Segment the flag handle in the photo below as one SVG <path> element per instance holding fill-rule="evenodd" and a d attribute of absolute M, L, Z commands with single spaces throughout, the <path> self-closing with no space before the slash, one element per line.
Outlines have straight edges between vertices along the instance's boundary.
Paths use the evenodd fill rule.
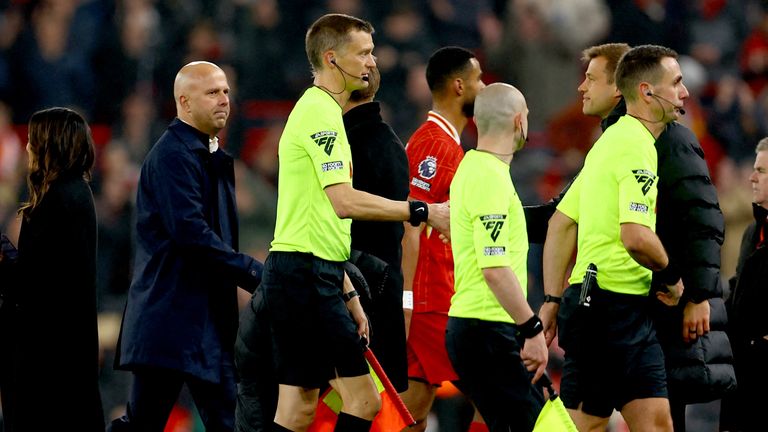
<path fill-rule="evenodd" d="M 409 427 L 417 423 L 416 422 L 402 400 L 391 382 L 385 373 L 382 367 L 371 350 L 366 348 L 363 354 L 379 378 L 385 389 L 391 398 L 398 412 Z"/>

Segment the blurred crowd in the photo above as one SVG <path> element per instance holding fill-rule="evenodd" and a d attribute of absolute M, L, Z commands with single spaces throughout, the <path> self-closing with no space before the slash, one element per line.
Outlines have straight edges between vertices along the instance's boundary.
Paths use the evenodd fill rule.
<path fill-rule="evenodd" d="M 342 12 L 367 19 L 375 25 L 375 52 L 383 83 L 378 94 L 384 116 L 404 142 L 423 121 L 432 99 L 424 77 L 426 61 L 436 48 L 454 44 L 473 50 L 481 61 L 485 83 L 502 81 L 514 84 L 526 95 L 530 110 L 530 138 L 527 149 L 517 156 L 511 170 L 524 204 L 534 204 L 552 198 L 582 165 L 584 155 L 600 131 L 596 118 L 583 116 L 577 86 L 583 78 L 582 48 L 603 42 L 650 43 L 671 47 L 680 53 L 684 79 L 690 93 L 683 122 L 696 133 L 704 149 L 726 219 L 722 276 L 733 276 L 741 235 L 751 217 L 748 180 L 756 142 L 768 134 L 768 0 L 395 0 L 389 1 L 331 0 L 0 0 L 0 231 L 13 234 L 18 228 L 16 212 L 24 192 L 26 124 L 33 111 L 52 106 L 74 107 L 89 120 L 97 146 L 97 167 L 93 183 L 99 222 L 99 306 L 102 313 L 101 336 L 105 349 L 104 381 L 118 380 L 102 392 L 106 409 L 120 406 L 125 397 L 124 377 L 111 371 L 109 347 L 113 347 L 131 274 L 133 201 L 140 163 L 175 112 L 172 91 L 175 72 L 191 60 L 208 60 L 224 67 L 233 90 L 232 116 L 220 142 L 238 161 L 236 167 L 242 250 L 263 260 L 273 233 L 276 201 L 277 143 L 289 110 L 312 79 L 303 46 L 305 29 L 324 12 Z M 474 147 L 474 127 L 464 131 L 463 146 Z"/>

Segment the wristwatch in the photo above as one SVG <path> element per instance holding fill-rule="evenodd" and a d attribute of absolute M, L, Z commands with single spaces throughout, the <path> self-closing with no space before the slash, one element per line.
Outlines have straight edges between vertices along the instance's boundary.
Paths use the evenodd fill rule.
<path fill-rule="evenodd" d="M 560 297 L 547 294 L 544 297 L 544 301 L 545 303 L 552 302 L 560 305 L 562 298 Z"/>

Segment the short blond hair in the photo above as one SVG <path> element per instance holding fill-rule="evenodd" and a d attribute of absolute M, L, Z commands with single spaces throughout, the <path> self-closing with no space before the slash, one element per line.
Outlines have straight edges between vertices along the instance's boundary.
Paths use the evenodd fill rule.
<path fill-rule="evenodd" d="M 582 55 L 581 59 L 585 64 L 596 58 L 602 57 L 606 59 L 606 64 L 605 71 L 608 78 L 608 83 L 612 85 L 615 81 L 615 72 L 620 59 L 626 52 L 630 50 L 630 46 L 625 43 L 607 43 L 590 47 L 582 51 Z"/>
<path fill-rule="evenodd" d="M 307 56 L 314 73 L 317 73 L 322 67 L 322 54 L 328 50 L 337 49 L 342 49 L 349 40 L 349 34 L 353 31 L 363 31 L 372 35 L 375 31 L 371 23 L 349 15 L 341 14 L 326 14 L 314 22 L 307 31 L 305 39 L 305 47 Z"/>

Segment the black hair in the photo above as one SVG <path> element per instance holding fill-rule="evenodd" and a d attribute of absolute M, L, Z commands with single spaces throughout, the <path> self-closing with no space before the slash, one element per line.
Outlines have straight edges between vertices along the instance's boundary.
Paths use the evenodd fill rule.
<path fill-rule="evenodd" d="M 429 87 L 432 92 L 438 92 L 443 90 L 446 83 L 451 79 L 457 76 L 465 73 L 471 68 L 471 64 L 470 60 L 476 56 L 467 49 L 455 46 L 447 46 L 439 49 L 432 54 L 428 62 L 426 70 L 426 76 Z"/>

